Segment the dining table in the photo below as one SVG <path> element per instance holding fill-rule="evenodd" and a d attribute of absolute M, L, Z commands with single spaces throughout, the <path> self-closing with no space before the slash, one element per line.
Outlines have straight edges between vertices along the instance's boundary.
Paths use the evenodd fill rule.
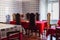
<path fill-rule="evenodd" d="M 50 40 L 53 40 L 53 37 L 56 37 L 56 28 L 59 29 L 60 29 L 60 26 L 52 26 L 52 27 L 48 29 L 46 33 L 46 37 L 48 37 L 50 34 Z"/>
<path fill-rule="evenodd" d="M 38 29 L 40 33 L 41 34 L 42 34 L 45 28 L 48 28 L 47 23 L 47 21 L 35 21 L 36 26 Z M 22 20 L 21 23 L 22 26 L 26 29 L 28 29 L 29 25 L 29 21 Z M 15 24 L 17 22 L 15 21 L 10 21 L 10 24 Z"/>
<path fill-rule="evenodd" d="M 20 25 L 16 25 L 8 24 L 4 24 L 0 23 L 0 40 L 7 40 L 7 32 L 17 31 L 21 31 L 20 32 L 19 36 L 20 34 L 20 40 L 22 40 L 22 36 L 23 32 L 22 34 L 23 27 Z M 18 35 L 19 34 L 13 34 L 15 35 L 9 37 L 14 37 Z"/>

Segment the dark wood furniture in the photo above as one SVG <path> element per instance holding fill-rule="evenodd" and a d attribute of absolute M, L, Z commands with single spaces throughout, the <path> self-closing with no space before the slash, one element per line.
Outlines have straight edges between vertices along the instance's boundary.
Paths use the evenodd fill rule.
<path fill-rule="evenodd" d="M 29 20 L 30 18 L 30 13 L 27 13 L 26 15 L 26 19 Z"/>
<path fill-rule="evenodd" d="M 38 13 L 36 13 L 36 19 L 38 22 L 40 18 L 40 14 Z"/>
<path fill-rule="evenodd" d="M 36 34 L 37 30 L 37 29 L 35 21 L 35 15 L 36 14 L 32 13 L 31 12 L 29 21 L 29 25 L 28 29 L 31 30 L 31 33 L 35 32 Z"/>
<path fill-rule="evenodd" d="M 20 19 L 20 14 L 18 12 L 15 16 L 16 20 L 16 25 L 20 25 L 21 24 Z"/>
<path fill-rule="evenodd" d="M 56 28 L 56 40 L 60 40 L 60 28 Z"/>
<path fill-rule="evenodd" d="M 17 39 L 20 40 L 20 31 L 12 31 L 12 32 L 7 32 L 7 38 L 8 38 L 8 40 L 15 40 L 16 39 L 17 40 Z M 13 38 L 13 37 L 10 36 L 13 36 L 14 34 L 17 34 L 18 36 Z M 13 35 L 12 34 L 13 34 Z"/>

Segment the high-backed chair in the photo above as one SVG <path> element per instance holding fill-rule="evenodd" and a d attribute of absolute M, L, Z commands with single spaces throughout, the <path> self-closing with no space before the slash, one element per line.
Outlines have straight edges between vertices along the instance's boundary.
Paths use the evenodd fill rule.
<path fill-rule="evenodd" d="M 13 17 L 13 21 L 17 20 L 16 19 L 15 14 L 16 16 L 15 12 L 12 16 Z"/>
<path fill-rule="evenodd" d="M 15 15 L 16 19 L 16 24 L 19 25 L 21 24 L 20 19 L 20 14 L 18 13 Z"/>
<path fill-rule="evenodd" d="M 49 29 L 50 27 L 50 18 L 51 14 L 49 12 L 47 15 L 47 23 Z"/>
<path fill-rule="evenodd" d="M 36 20 L 39 21 L 39 18 L 40 14 L 38 13 L 36 13 Z"/>
<path fill-rule="evenodd" d="M 26 19 L 29 20 L 30 16 L 30 13 L 27 13 L 26 15 Z"/>
<path fill-rule="evenodd" d="M 35 22 L 35 14 L 33 13 L 30 14 L 29 26 L 29 30 L 31 30 L 31 32 L 36 32 L 37 30 L 37 28 Z"/>
<path fill-rule="evenodd" d="M 34 13 L 31 13 L 30 15 L 29 26 L 30 28 L 29 29 L 33 30 L 34 28 L 32 27 L 35 27 L 35 17 Z"/>

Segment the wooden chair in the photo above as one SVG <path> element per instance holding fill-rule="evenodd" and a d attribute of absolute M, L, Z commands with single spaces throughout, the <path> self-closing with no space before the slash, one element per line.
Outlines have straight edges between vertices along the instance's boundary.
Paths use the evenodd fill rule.
<path fill-rule="evenodd" d="M 48 26 L 46 27 L 50 28 L 50 18 L 51 14 L 49 12 L 47 15 L 47 24 Z"/>
<path fill-rule="evenodd" d="M 28 29 L 31 30 L 31 33 L 35 32 L 36 33 L 37 32 L 37 28 L 35 22 L 35 15 L 36 14 L 32 13 L 30 15 L 29 25 Z"/>
<path fill-rule="evenodd" d="M 8 40 L 13 40 L 17 39 L 20 40 L 20 31 L 13 31 L 11 32 L 7 32 L 7 36 Z M 14 36 L 16 32 L 17 36 L 16 37 Z M 13 35 L 12 36 L 12 34 L 13 34 Z M 12 37 L 13 36 L 15 37 Z"/>
<path fill-rule="evenodd" d="M 26 15 L 26 19 L 29 20 L 30 16 L 30 13 L 27 13 Z"/>
<path fill-rule="evenodd" d="M 38 13 L 36 13 L 36 20 L 39 21 L 39 18 L 40 14 Z"/>
<path fill-rule="evenodd" d="M 17 20 L 16 19 L 15 14 L 16 16 L 15 12 L 12 16 L 13 17 L 13 21 Z"/>
<path fill-rule="evenodd" d="M 18 12 L 15 16 L 16 20 L 16 25 L 20 25 L 21 23 L 20 18 L 20 14 Z"/>

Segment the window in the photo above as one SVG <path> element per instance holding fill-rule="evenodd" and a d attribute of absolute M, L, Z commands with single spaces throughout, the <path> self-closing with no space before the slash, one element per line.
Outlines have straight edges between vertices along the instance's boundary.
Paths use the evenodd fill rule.
<path fill-rule="evenodd" d="M 51 20 L 58 20 L 59 18 L 59 2 L 57 1 L 52 1 L 48 3 L 48 12 L 52 13 L 51 14 Z"/>

